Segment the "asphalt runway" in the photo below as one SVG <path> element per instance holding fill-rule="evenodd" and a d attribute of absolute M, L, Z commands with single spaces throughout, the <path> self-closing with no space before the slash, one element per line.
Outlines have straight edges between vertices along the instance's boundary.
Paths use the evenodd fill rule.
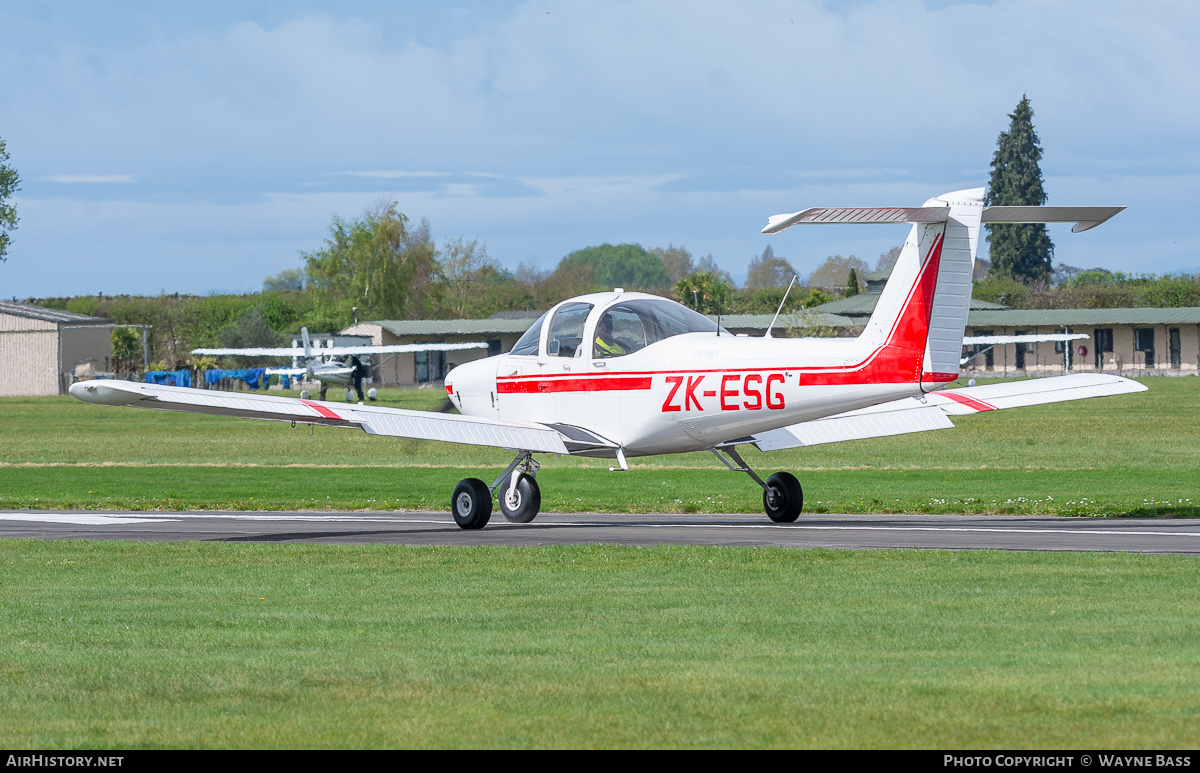
<path fill-rule="evenodd" d="M 920 549 L 1107 552 L 1134 552 L 1160 554 L 1200 554 L 1200 519 L 1083 519 L 1037 516 L 913 515 L 803 515 L 795 524 L 774 524 L 759 514 L 541 514 L 532 524 L 510 525 L 497 512 L 484 530 L 466 531 L 457 528 L 448 512 L 196 512 L 0 511 L 0 537 L 14 538 L 158 541 L 208 541 L 349 544 L 466 545 L 573 545 L 577 544 L 763 546 L 798 548 L 881 549 L 887 548 Z"/>

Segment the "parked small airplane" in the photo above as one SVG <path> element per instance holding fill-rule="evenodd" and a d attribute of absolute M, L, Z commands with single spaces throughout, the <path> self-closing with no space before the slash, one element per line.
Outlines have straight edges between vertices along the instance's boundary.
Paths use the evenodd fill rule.
<path fill-rule="evenodd" d="M 941 391 L 958 377 L 980 222 L 1076 222 L 1076 232 L 1101 224 L 1123 207 L 985 207 L 983 188 L 946 194 L 915 208 L 815 209 L 771 217 L 763 233 L 775 233 L 796 224 L 847 223 L 911 223 L 910 235 L 871 318 L 858 338 L 778 338 L 733 336 L 706 317 L 668 299 L 618 289 L 562 301 L 538 320 L 508 353 L 459 365 L 445 378 L 446 391 L 462 415 L 444 415 L 371 406 L 331 407 L 314 401 L 100 380 L 74 384 L 70 394 L 88 402 L 361 428 L 367 433 L 491 446 L 516 451 L 516 458 L 491 485 L 473 477 L 458 482 L 451 499 L 452 516 L 462 529 L 483 528 L 492 514 L 492 492 L 498 491 L 500 512 L 511 522 L 529 523 L 541 508 L 534 452 L 613 458 L 624 471 L 629 457 L 709 450 L 731 470 L 747 473 L 763 490 L 764 511 L 775 522 L 794 522 L 803 508 L 803 488 L 790 472 L 777 472 L 764 481 L 743 460 L 735 448 L 746 443 L 764 451 L 954 427 L 948 416 L 1145 390 L 1138 382 L 1105 374 L 1080 374 Z"/>
<path fill-rule="evenodd" d="M 370 368 L 369 355 L 374 354 L 432 351 L 455 351 L 487 348 L 487 342 L 476 342 L 445 344 L 405 344 L 401 345 L 313 347 L 306 327 L 301 329 L 302 345 L 289 348 L 278 347 L 240 348 L 200 348 L 190 351 L 194 355 L 237 355 L 247 357 L 292 357 L 293 367 L 267 368 L 267 374 L 280 374 L 294 377 L 303 376 L 321 383 L 319 399 L 324 401 L 329 384 L 349 387 L 353 383 L 357 357 L 364 357 L 363 366 Z M 355 392 L 348 388 L 346 392 L 346 402 L 353 402 Z M 308 399 L 311 395 L 305 389 L 301 394 L 302 399 Z M 375 389 L 369 391 L 371 401 L 376 399 Z"/>

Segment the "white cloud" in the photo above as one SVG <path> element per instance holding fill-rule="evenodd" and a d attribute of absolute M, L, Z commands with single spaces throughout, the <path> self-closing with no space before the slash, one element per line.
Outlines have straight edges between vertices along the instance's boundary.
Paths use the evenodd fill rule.
<path fill-rule="evenodd" d="M 53 182 L 68 184 L 81 183 L 136 183 L 135 176 L 124 174 L 100 175 L 92 174 L 76 174 L 72 175 L 64 174 L 46 176 L 42 179 Z"/>

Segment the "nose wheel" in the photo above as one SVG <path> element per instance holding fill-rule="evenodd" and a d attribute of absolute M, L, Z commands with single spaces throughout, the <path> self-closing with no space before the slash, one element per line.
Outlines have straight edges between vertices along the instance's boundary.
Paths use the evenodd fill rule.
<path fill-rule="evenodd" d="M 541 500 L 540 489 L 535 478 L 527 474 L 513 473 L 520 476 L 514 487 L 512 483 L 511 475 L 502 482 L 497 492 L 499 508 L 503 516 L 511 523 L 529 523 L 535 518 L 540 509 Z"/>
<path fill-rule="evenodd" d="M 764 482 L 744 461 L 732 446 L 719 450 L 715 448 L 710 450 L 731 470 L 746 473 L 763 488 L 763 503 L 766 514 L 775 523 L 792 523 L 799 517 L 803 506 L 803 492 L 800 482 L 789 472 L 779 472 L 772 475 Z"/>

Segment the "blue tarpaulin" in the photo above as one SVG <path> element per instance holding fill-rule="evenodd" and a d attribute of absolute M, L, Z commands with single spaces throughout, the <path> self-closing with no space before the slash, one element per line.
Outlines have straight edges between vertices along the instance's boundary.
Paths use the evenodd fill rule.
<path fill-rule="evenodd" d="M 185 370 L 165 371 L 149 371 L 145 373 L 145 383 L 187 387 L 192 387 L 192 375 L 190 370 Z"/>
<path fill-rule="evenodd" d="M 212 385 L 223 379 L 241 379 L 253 390 L 257 390 L 260 386 L 267 387 L 267 378 L 265 374 L 265 368 L 249 368 L 247 369 L 208 369 L 205 373 L 205 381 L 207 385 Z"/>

